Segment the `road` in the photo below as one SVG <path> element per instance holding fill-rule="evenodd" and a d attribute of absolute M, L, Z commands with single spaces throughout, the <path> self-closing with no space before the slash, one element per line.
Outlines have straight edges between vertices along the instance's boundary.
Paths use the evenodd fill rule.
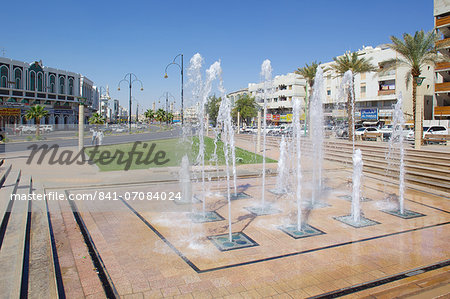
<path fill-rule="evenodd" d="M 158 131 L 142 133 L 111 135 L 105 136 L 103 139 L 103 145 L 109 145 L 123 143 L 128 143 L 138 141 L 145 141 L 163 139 L 172 138 L 181 136 L 181 128 L 176 128 L 169 131 Z M 74 136 L 74 137 L 55 139 L 51 140 L 35 141 L 13 142 L 12 143 L 0 144 L 0 153 L 9 153 L 25 151 L 29 150 L 30 146 L 35 144 L 39 146 L 47 143 L 49 146 L 56 145 L 60 147 L 73 147 L 78 145 L 78 138 Z M 84 138 L 84 142 L 85 146 L 91 146 L 92 140 L 90 133 L 87 137 Z"/>

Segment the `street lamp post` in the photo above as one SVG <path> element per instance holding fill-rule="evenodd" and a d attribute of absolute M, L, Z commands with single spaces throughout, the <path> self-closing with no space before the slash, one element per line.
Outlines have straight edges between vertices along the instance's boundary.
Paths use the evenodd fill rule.
<path fill-rule="evenodd" d="M 79 137 L 78 144 L 78 149 L 80 153 L 83 150 L 84 146 L 84 107 L 86 104 L 86 98 L 82 97 L 78 97 L 79 109 L 78 118 L 79 116 L 78 127 L 78 139 Z"/>
<path fill-rule="evenodd" d="M 164 78 L 168 78 L 167 71 L 168 67 L 171 65 L 176 65 L 180 68 L 181 72 L 181 121 L 183 127 L 184 121 L 183 114 L 185 113 L 183 112 L 184 106 L 184 98 L 183 94 L 184 94 L 183 86 L 183 82 L 184 78 L 183 77 L 184 73 L 183 62 L 183 54 L 178 54 L 173 60 L 172 62 L 167 65 L 165 69 L 165 73 Z M 178 57 L 181 57 L 181 65 L 175 62 Z"/>
<path fill-rule="evenodd" d="M 129 133 L 131 133 L 131 126 L 132 118 L 131 114 L 132 104 L 132 86 L 134 82 L 139 82 L 141 86 L 141 91 L 143 91 L 143 86 L 142 81 L 140 81 L 134 73 L 129 73 L 124 76 L 124 77 L 125 78 L 118 82 L 118 89 L 120 92 L 120 84 L 123 82 L 127 82 L 129 85 Z"/>
<path fill-rule="evenodd" d="M 175 99 L 175 98 L 171 93 L 167 92 L 164 93 L 164 94 L 159 97 L 159 99 L 158 103 L 159 103 L 161 98 L 165 97 L 165 110 L 167 116 L 169 112 L 169 95 L 174 101 Z M 166 123 L 167 125 L 169 121 L 169 120 L 167 118 Z"/>

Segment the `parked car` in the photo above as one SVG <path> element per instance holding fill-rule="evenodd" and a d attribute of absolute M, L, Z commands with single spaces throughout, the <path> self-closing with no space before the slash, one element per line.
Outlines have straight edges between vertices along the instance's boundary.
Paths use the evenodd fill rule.
<path fill-rule="evenodd" d="M 363 131 L 360 129 L 364 129 L 363 134 L 361 136 L 362 140 L 367 140 L 368 137 L 367 136 L 368 132 L 369 134 L 374 133 L 382 133 L 377 128 L 373 127 L 368 127 L 366 128 L 362 127 L 364 128 L 360 128 L 356 130 L 360 132 Z M 356 131 L 355 134 L 356 136 Z M 381 136 L 383 136 L 382 134 Z"/>
<path fill-rule="evenodd" d="M 123 127 L 115 127 L 117 128 L 113 128 L 112 131 L 116 133 L 122 133 L 127 131 L 127 129 Z"/>
<path fill-rule="evenodd" d="M 349 137 L 348 136 L 348 127 L 346 126 L 340 126 L 336 128 L 336 137 L 343 138 Z"/>
<path fill-rule="evenodd" d="M 266 129 L 268 129 L 267 134 L 270 135 L 280 135 L 281 133 L 281 126 L 271 126 Z"/>
<path fill-rule="evenodd" d="M 53 125 L 40 125 L 40 132 L 43 132 L 48 133 L 54 131 Z"/>
<path fill-rule="evenodd" d="M 448 135 L 449 133 L 447 128 L 443 126 L 432 126 L 428 127 L 423 127 L 423 136 L 424 138 L 427 134 L 444 135 Z M 414 141 L 414 130 L 410 130 L 412 131 L 409 131 L 406 137 L 406 140 L 410 141 Z"/>
<path fill-rule="evenodd" d="M 388 140 L 390 139 L 393 132 L 393 126 L 391 125 L 386 125 L 380 129 L 380 132 L 383 133 L 383 138 L 384 140 Z M 406 139 L 408 135 L 412 130 L 410 126 L 405 126 L 403 129 L 403 137 Z M 399 124 L 398 127 L 396 128 L 399 128 Z"/>
<path fill-rule="evenodd" d="M 257 126 L 249 126 L 246 128 L 246 132 L 249 133 L 256 133 L 257 131 Z"/>
<path fill-rule="evenodd" d="M 362 136 L 366 130 L 368 128 L 366 127 L 362 127 L 357 129 L 356 129 L 354 134 L 356 135 L 354 136 Z"/>
<path fill-rule="evenodd" d="M 30 134 L 35 133 L 37 129 L 36 126 L 32 125 L 25 125 L 21 127 L 21 132 L 24 134 Z"/>

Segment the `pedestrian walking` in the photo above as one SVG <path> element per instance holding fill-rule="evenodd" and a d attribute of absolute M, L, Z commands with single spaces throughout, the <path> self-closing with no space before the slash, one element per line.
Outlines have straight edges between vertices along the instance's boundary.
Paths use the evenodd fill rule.
<path fill-rule="evenodd" d="M 97 134 L 98 134 L 96 130 L 94 130 L 92 136 L 92 145 L 95 146 L 97 142 Z"/>

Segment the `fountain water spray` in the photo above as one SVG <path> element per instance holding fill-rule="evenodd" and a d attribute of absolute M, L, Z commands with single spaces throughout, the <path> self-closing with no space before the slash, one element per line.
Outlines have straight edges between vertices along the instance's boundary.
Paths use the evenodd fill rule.
<path fill-rule="evenodd" d="M 188 202 L 193 201 L 192 192 L 192 187 L 190 173 L 189 164 L 189 160 L 187 155 L 183 155 L 181 163 L 181 167 L 179 171 L 179 179 L 181 187 L 181 197 L 183 202 Z"/>
<path fill-rule="evenodd" d="M 287 187 L 288 171 L 289 171 L 286 164 L 287 162 L 287 153 L 285 136 L 283 135 L 281 140 L 280 147 L 280 156 L 278 162 L 278 164 L 276 184 L 275 192 L 280 194 L 287 193 Z"/>
<path fill-rule="evenodd" d="M 342 98 L 350 98 L 350 107 L 346 108 L 351 111 L 352 128 L 351 132 L 352 132 L 352 150 L 353 154 L 355 151 L 355 117 L 354 119 L 355 111 L 355 99 L 353 85 L 354 85 L 353 78 L 353 74 L 351 70 L 347 70 L 349 71 L 345 72 L 342 80 L 341 85 Z M 350 125 L 348 129 L 349 135 L 350 133 Z"/>
<path fill-rule="evenodd" d="M 270 94 L 272 90 L 272 84 L 271 80 L 272 76 L 272 69 L 270 60 L 267 59 L 263 61 L 261 68 L 261 75 L 264 81 L 263 100 L 263 159 L 262 182 L 261 206 L 262 211 L 265 206 L 265 187 L 266 165 L 266 143 L 267 123 L 266 119 L 267 111 L 267 99 L 269 95 L 268 89 L 270 89 Z"/>
<path fill-rule="evenodd" d="M 405 124 L 405 121 L 402 108 L 402 95 L 400 92 L 397 102 L 394 107 L 393 121 L 392 128 L 392 133 L 391 137 L 389 141 L 389 155 L 391 159 L 392 151 L 398 151 L 399 159 L 399 210 L 400 214 L 404 214 L 404 201 L 405 179 L 404 152 L 404 147 L 403 140 L 404 142 L 403 128 Z"/>
<path fill-rule="evenodd" d="M 363 167 L 363 163 L 361 150 L 357 149 L 353 155 L 353 184 L 352 197 L 351 214 L 352 220 L 355 224 L 359 224 L 361 220 L 360 200 L 361 182 Z"/>
<path fill-rule="evenodd" d="M 201 182 L 202 190 L 201 194 L 202 200 L 202 208 L 204 217 L 206 213 L 205 182 L 205 137 L 204 135 L 206 130 L 207 122 L 205 124 L 205 107 L 207 103 L 207 100 L 212 88 L 212 83 L 218 76 L 221 71 L 219 62 L 214 62 L 206 72 L 206 79 L 204 83 L 202 83 L 201 68 L 203 63 L 203 59 L 199 53 L 197 53 L 191 58 L 190 63 L 189 72 L 188 72 L 190 80 L 188 81 L 194 86 L 193 91 L 193 97 L 198 99 L 198 115 L 200 128 L 198 132 L 199 138 L 199 149 L 197 158 L 197 162 L 201 165 Z"/>
<path fill-rule="evenodd" d="M 316 200 L 316 196 L 320 195 L 322 187 L 322 175 L 323 153 L 324 131 L 324 117 L 322 100 L 324 97 L 324 87 L 323 70 L 319 65 L 317 68 L 310 104 L 310 120 L 311 138 L 313 153 L 313 160 L 316 164 L 313 168 L 313 177 L 312 184 L 313 182 L 311 205 L 313 207 Z"/>
<path fill-rule="evenodd" d="M 226 95 L 222 79 L 220 79 L 219 90 L 221 94 L 222 100 L 220 104 L 217 120 L 217 124 L 222 126 L 223 134 L 223 144 L 226 168 L 227 191 L 228 211 L 228 228 L 229 241 L 232 242 L 231 211 L 230 179 L 229 160 L 230 160 L 230 148 L 234 147 L 234 133 L 231 120 L 231 104 L 229 99 Z M 235 150 L 231 150 L 232 155 Z M 233 155 L 231 158 L 234 160 L 235 158 Z M 220 77 L 220 71 L 219 74 Z"/>
<path fill-rule="evenodd" d="M 293 120 L 295 133 L 294 134 L 295 138 L 296 154 L 296 170 L 297 174 L 296 187 L 297 214 L 297 231 L 302 231 L 302 220 L 301 215 L 302 217 L 301 200 L 301 191 L 302 193 L 301 184 L 302 175 L 301 168 L 301 146 L 300 139 L 301 135 L 300 116 L 300 100 L 295 98 L 293 105 Z"/>

